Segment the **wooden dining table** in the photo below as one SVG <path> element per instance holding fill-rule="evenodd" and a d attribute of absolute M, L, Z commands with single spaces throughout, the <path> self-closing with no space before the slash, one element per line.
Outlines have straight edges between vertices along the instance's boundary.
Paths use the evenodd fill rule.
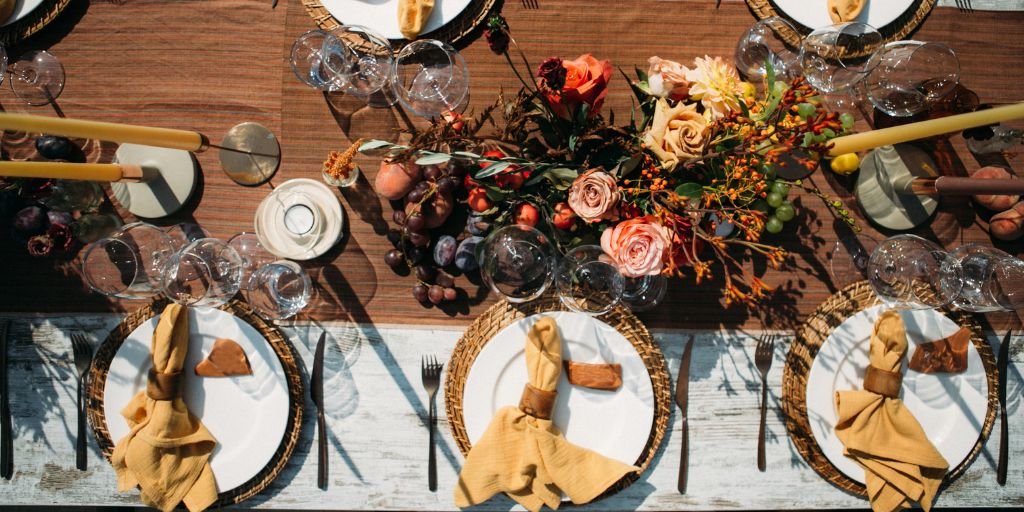
<path fill-rule="evenodd" d="M 27 107 L 3 84 L 0 101 L 3 111 L 194 130 L 217 142 L 233 125 L 250 120 L 268 127 L 281 143 L 281 166 L 269 183 L 254 187 L 237 186 L 222 170 L 215 150 L 195 154 L 202 175 L 194 198 L 173 216 L 149 221 L 164 227 L 188 223 L 221 240 L 252 229 L 256 206 L 273 188 L 292 178 L 319 179 L 328 151 L 343 151 L 359 138 L 397 139 L 424 122 L 399 108 L 370 108 L 354 97 L 311 89 L 296 78 L 287 62 L 294 39 L 317 26 L 300 0 L 283 0 L 273 9 L 270 0 L 75 0 L 41 32 L 6 49 L 11 60 L 30 50 L 45 49 L 60 58 L 68 77 L 62 93 L 51 106 Z M 323 256 L 303 263 L 317 288 L 313 302 L 297 319 L 279 324 L 307 368 L 311 368 L 316 335 L 324 328 L 345 348 L 328 361 L 338 376 L 325 391 L 346 397 L 328 416 L 331 476 L 327 490 L 316 488 L 315 420 L 308 418 L 288 466 L 264 492 L 240 504 L 244 507 L 300 509 L 454 509 L 452 493 L 463 459 L 442 413 L 439 424 L 439 492 L 427 490 L 427 404 L 418 369 L 424 353 L 446 360 L 465 328 L 497 300 L 476 279 L 458 278 L 459 300 L 426 308 L 411 296 L 412 277 L 397 275 L 384 262 L 392 209 L 372 191 L 378 160 L 360 155 L 363 174 L 355 186 L 337 191 L 346 216 L 341 241 Z M 673 412 L 667 436 L 651 467 L 629 488 L 585 507 L 592 510 L 767 509 L 867 508 L 869 503 L 828 483 L 807 465 L 787 434 L 780 407 L 782 370 L 791 335 L 824 300 L 837 291 L 827 258 L 837 240 L 837 219 L 815 194 L 794 192 L 798 215 L 771 239 L 792 253 L 785 269 L 773 270 L 754 260 L 749 269 L 778 288 L 772 298 L 752 309 L 723 304 L 721 275 L 697 285 L 691 275 L 671 281 L 664 303 L 638 316 L 653 333 L 674 380 L 688 335 L 697 335 L 690 375 L 690 482 L 685 496 L 675 490 L 681 416 Z M 89 470 L 75 470 L 75 378 L 68 334 L 79 330 L 97 342 L 143 302 L 111 299 L 88 291 L 77 259 L 33 258 L 5 235 L 0 242 L 0 320 L 11 319 L 9 368 L 15 439 L 15 478 L 0 482 L 0 506 L 127 506 L 140 504 L 137 492 L 117 493 L 115 474 L 91 439 Z M 737 39 L 757 19 L 743 0 L 640 0 L 614 3 L 577 0 L 539 0 L 537 9 L 497 0 L 515 38 L 534 66 L 550 55 L 572 58 L 587 52 L 616 66 L 605 109 L 627 120 L 632 94 L 624 79 L 654 55 L 683 62 L 704 54 L 731 59 Z M 960 83 L 986 103 L 1024 102 L 1024 10 L 981 10 L 994 2 L 977 1 L 969 14 L 942 0 L 910 37 L 947 44 L 960 58 Z M 996 485 L 998 423 L 985 447 L 963 475 L 939 495 L 938 507 L 1024 507 L 1024 463 L 1021 337 L 1012 340 L 1009 380 L 1010 444 L 1008 485 Z M 1024 243 L 997 241 L 988 235 L 987 214 L 962 197 L 944 197 L 930 222 L 911 231 L 951 248 L 974 241 L 1021 255 Z M 519 86 L 503 57 L 493 54 L 478 30 L 459 44 L 472 78 L 468 111 L 479 111 Z M 769 379 L 767 472 L 759 472 L 755 463 L 760 378 L 754 365 L 754 337 L 765 331 L 782 333 Z M 894 234 L 865 220 L 852 193 L 853 179 L 819 171 L 805 181 L 848 208 L 866 233 L 878 239 Z M 968 152 L 962 135 L 925 142 L 943 174 L 965 176 L 986 164 Z M 33 158 L 32 140 L 4 136 L 4 157 Z M 998 345 L 997 331 L 1020 324 L 1015 314 L 983 317 L 990 341 Z M 117 145 L 89 140 L 83 148 L 89 161 L 110 162 Z M 137 219 L 114 201 L 102 207 L 127 223 Z M 1011 169 L 1024 169 L 1024 156 L 1009 154 L 998 158 Z M 481 507 L 508 510 L 514 503 L 501 496 Z"/>

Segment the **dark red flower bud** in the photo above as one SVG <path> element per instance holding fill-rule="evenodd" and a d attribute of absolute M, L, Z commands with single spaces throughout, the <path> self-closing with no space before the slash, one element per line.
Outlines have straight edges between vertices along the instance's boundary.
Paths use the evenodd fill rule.
<path fill-rule="evenodd" d="M 491 51 L 498 55 L 503 54 L 507 51 L 510 40 L 507 23 L 501 15 L 495 15 L 490 18 L 487 23 L 487 27 L 484 32 L 484 36 Z"/>
<path fill-rule="evenodd" d="M 561 58 L 556 57 L 552 57 L 545 60 L 538 69 L 537 76 L 542 80 L 542 84 L 552 91 L 560 92 L 565 84 L 567 71 L 563 65 Z"/>
<path fill-rule="evenodd" d="M 70 252 L 74 249 L 75 243 L 75 239 L 69 226 L 61 223 L 51 223 L 48 229 L 46 235 L 50 237 L 55 248 L 64 252 Z"/>

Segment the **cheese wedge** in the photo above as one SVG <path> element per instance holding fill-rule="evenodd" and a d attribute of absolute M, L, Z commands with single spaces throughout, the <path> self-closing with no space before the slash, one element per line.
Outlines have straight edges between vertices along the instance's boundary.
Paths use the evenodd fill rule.
<path fill-rule="evenodd" d="M 207 377 L 222 377 L 244 375 L 252 375 L 252 369 L 244 351 L 237 342 L 224 338 L 217 338 L 208 357 L 197 364 L 194 371 L 196 375 Z"/>

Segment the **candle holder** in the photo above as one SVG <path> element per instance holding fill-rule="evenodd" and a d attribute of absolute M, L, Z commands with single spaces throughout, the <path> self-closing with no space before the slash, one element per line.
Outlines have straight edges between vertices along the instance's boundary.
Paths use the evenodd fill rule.
<path fill-rule="evenodd" d="M 894 230 L 909 230 L 927 221 L 937 208 L 939 202 L 933 197 L 916 195 L 912 187 L 916 178 L 927 177 L 936 177 L 935 164 L 925 151 L 909 144 L 900 144 L 895 146 L 883 146 L 870 152 L 862 162 L 855 189 L 855 195 L 865 214 L 869 219 L 883 227 Z"/>
<path fill-rule="evenodd" d="M 260 124 L 252 122 L 245 122 L 232 127 L 223 138 L 221 145 L 209 145 L 220 150 L 219 157 L 223 171 L 236 183 L 246 186 L 258 186 L 269 180 L 276 172 L 280 163 L 280 146 L 278 140 L 270 130 Z"/>
<path fill-rule="evenodd" d="M 170 215 L 181 209 L 191 196 L 195 189 L 197 180 L 197 166 L 193 157 L 188 151 L 133 144 L 121 144 L 115 154 L 115 161 L 121 164 L 131 164 L 141 166 L 144 174 L 139 182 L 120 181 L 111 183 L 111 189 L 116 200 L 133 214 L 142 218 L 158 218 Z"/>

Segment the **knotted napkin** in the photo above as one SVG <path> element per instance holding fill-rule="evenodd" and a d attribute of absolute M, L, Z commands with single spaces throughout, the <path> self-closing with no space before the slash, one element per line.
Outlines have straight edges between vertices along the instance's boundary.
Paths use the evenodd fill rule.
<path fill-rule="evenodd" d="M 497 412 L 480 440 L 472 447 L 463 466 L 454 495 L 456 506 L 465 507 L 484 502 L 499 492 L 503 492 L 530 511 L 536 512 L 544 505 L 557 510 L 563 492 L 576 504 L 586 503 L 595 498 L 628 473 L 638 472 L 639 468 L 614 460 L 568 442 L 550 419 L 562 367 L 561 341 L 555 321 L 549 317 L 543 317 L 528 332 L 525 353 L 528 375 L 528 382 L 519 406 L 506 406 Z"/>
<path fill-rule="evenodd" d="M 870 341 L 869 365 L 863 391 L 837 391 L 835 397 L 838 420 L 835 428 L 836 434 L 845 447 L 844 453 L 864 468 L 867 491 L 873 510 L 887 512 L 909 507 L 917 501 L 926 512 L 930 510 L 937 490 L 949 465 L 929 441 L 919 423 L 898 397 L 902 379 L 902 362 L 907 349 L 906 331 L 902 318 L 897 312 L 890 310 L 883 313 L 876 322 Z"/>
<path fill-rule="evenodd" d="M 217 442 L 199 420 L 191 414 L 181 396 L 182 371 L 188 348 L 188 309 L 178 304 L 170 304 L 165 308 L 154 331 L 151 351 L 153 365 L 146 390 L 138 393 L 122 411 L 131 431 L 114 448 L 111 461 L 118 478 L 118 491 L 124 491 L 139 486 L 143 503 L 168 512 L 182 502 L 193 512 L 205 509 L 217 500 L 216 481 L 207 461 Z"/>
<path fill-rule="evenodd" d="M 399 0 L 398 7 L 398 17 L 400 30 L 404 37 L 410 40 L 416 39 L 422 30 L 434 7 L 435 0 Z"/>

